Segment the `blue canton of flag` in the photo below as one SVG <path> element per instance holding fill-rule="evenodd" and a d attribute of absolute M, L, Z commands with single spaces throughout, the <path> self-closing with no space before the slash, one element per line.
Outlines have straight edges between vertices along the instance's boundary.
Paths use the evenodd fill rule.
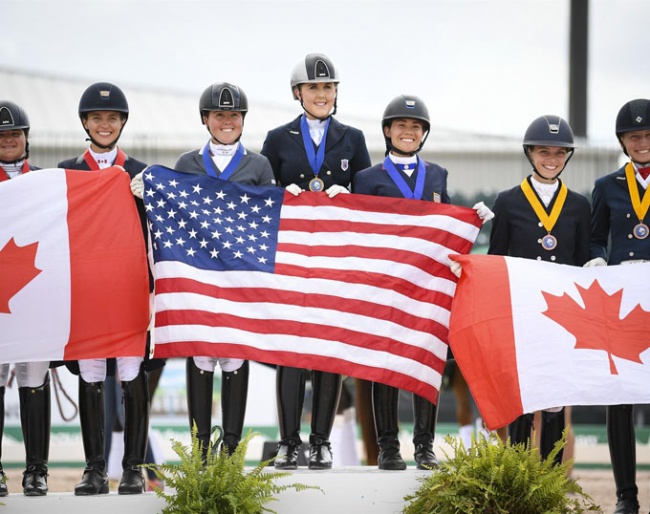
<path fill-rule="evenodd" d="M 150 166 L 144 173 L 145 192 L 144 201 L 147 213 L 152 247 L 156 261 L 178 261 L 185 262 L 197 268 L 209 270 L 240 270 L 273 272 L 278 239 L 278 231 L 283 194 L 283 188 L 251 186 L 216 179 L 208 176 L 184 173 L 160 166 Z"/>

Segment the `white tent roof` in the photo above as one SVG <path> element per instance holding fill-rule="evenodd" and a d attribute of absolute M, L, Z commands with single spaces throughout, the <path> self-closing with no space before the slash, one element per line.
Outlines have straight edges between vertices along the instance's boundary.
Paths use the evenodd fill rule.
<path fill-rule="evenodd" d="M 103 80 L 97 79 L 92 81 L 43 75 L 36 73 L 0 67 L 1 99 L 10 100 L 22 106 L 27 112 L 31 126 L 30 139 L 33 144 L 55 137 L 59 142 L 73 145 L 82 143 L 86 139 L 77 114 L 79 98 L 90 83 Z M 198 99 L 203 87 L 198 88 L 196 94 L 159 90 L 119 83 L 128 99 L 130 111 L 129 120 L 121 140 L 122 145 L 127 146 L 147 141 L 151 144 L 191 149 L 200 146 L 207 136 L 198 114 Z M 294 102 L 281 105 L 260 103 L 249 97 L 249 107 L 243 139 L 245 145 L 254 150 L 260 150 L 268 130 L 288 122 L 299 114 L 300 110 Z M 508 138 L 460 132 L 437 127 L 433 119 L 434 128 L 425 147 L 429 152 L 439 150 L 514 150 L 519 151 L 520 141 Z M 381 112 L 375 117 L 337 114 L 338 120 L 363 130 L 370 152 L 382 152 L 385 146 L 380 127 Z"/>

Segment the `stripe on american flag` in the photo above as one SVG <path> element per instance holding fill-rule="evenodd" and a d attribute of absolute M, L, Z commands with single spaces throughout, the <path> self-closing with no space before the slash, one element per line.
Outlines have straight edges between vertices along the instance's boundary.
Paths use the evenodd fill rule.
<path fill-rule="evenodd" d="M 478 233 L 480 222 L 472 209 L 410 200 L 342 194 L 331 200 L 324 194 L 307 192 L 295 197 L 278 188 L 255 187 L 177 172 L 156 165 L 145 172 L 145 198 L 152 237 L 156 290 L 155 353 L 157 357 L 204 355 L 242 358 L 288 366 L 323 370 L 388 383 L 436 401 L 447 354 L 449 312 L 456 282 L 448 267 L 450 253 L 468 253 Z"/>

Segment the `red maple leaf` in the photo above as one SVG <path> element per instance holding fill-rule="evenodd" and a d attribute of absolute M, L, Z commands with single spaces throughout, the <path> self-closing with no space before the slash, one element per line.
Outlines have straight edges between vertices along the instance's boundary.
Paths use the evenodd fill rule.
<path fill-rule="evenodd" d="M 601 350 L 607 352 L 611 374 L 618 374 L 612 355 L 638 363 L 643 363 L 640 358 L 640 354 L 650 347 L 650 338 L 647 327 L 650 320 L 650 313 L 642 309 L 638 304 L 622 320 L 619 315 L 623 289 L 611 295 L 606 294 L 596 279 L 587 289 L 575 284 L 584 303 L 584 308 L 579 305 L 566 293 L 561 296 L 557 296 L 542 292 L 549 308 L 543 314 L 559 324 L 576 338 L 575 348 Z"/>
<path fill-rule="evenodd" d="M 38 243 L 33 243 L 20 248 L 12 238 L 0 251 L 0 313 L 10 313 L 9 304 L 10 299 L 14 296 L 38 275 L 42 271 L 35 267 L 34 263 L 38 245 Z"/>

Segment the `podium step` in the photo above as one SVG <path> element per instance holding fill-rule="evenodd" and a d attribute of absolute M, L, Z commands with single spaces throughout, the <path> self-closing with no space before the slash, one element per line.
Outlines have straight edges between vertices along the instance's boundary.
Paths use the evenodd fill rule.
<path fill-rule="evenodd" d="M 292 472 L 290 476 L 279 479 L 278 483 L 300 483 L 319 486 L 323 492 L 312 490 L 297 492 L 290 490 L 280 494 L 277 501 L 267 505 L 279 514 L 330 514 L 334 512 L 349 513 L 395 514 L 401 512 L 405 504 L 404 497 L 419 488 L 421 478 L 425 478 L 429 472 L 411 468 L 404 471 L 381 471 L 374 467 L 359 466 L 333 469 L 328 471 L 311 471 L 303 468 Z M 7 506 L 0 509 L 12 514 L 31 514 L 44 511 L 48 514 L 114 514 L 118 512 L 137 512 L 141 514 L 153 514 L 161 512 L 165 505 L 164 500 L 149 492 L 141 495 L 121 496 L 114 493 L 92 497 L 78 497 L 71 493 L 51 493 L 44 497 L 26 497 L 18 492 L 0 499 Z"/>

